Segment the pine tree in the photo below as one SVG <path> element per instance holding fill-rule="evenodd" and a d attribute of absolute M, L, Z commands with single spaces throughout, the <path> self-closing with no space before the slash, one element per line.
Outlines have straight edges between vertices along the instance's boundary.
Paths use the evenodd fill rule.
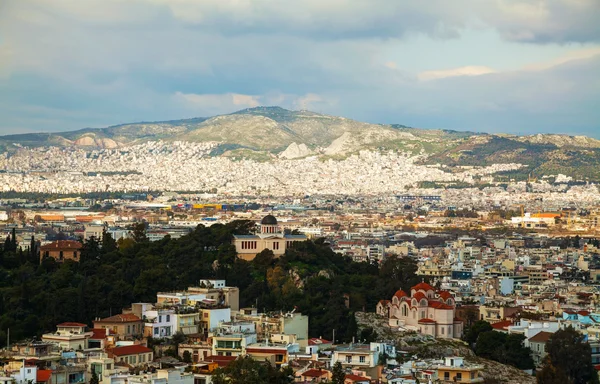
<path fill-rule="evenodd" d="M 331 379 L 332 384 L 344 384 L 345 380 L 345 373 L 341 363 L 339 361 L 334 364 L 332 371 L 332 381 Z"/>
<path fill-rule="evenodd" d="M 99 380 L 98 376 L 95 371 L 96 370 L 92 369 L 92 375 L 89 384 L 99 384 Z"/>
<path fill-rule="evenodd" d="M 14 252 L 18 251 L 17 250 L 17 243 L 16 234 L 16 230 L 14 227 L 12 230 L 11 250 Z"/>

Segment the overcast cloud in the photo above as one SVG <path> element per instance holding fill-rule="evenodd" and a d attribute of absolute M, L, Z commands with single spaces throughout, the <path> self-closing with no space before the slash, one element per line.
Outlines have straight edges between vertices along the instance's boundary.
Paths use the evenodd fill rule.
<path fill-rule="evenodd" d="M 260 105 L 277 105 L 294 109 L 308 109 L 372 122 L 397 123 L 418 127 L 517 133 L 556 132 L 600 137 L 600 35 L 600 0 L 397 0 L 306 0 L 302 1 L 260 0 L 3 0 L 0 9 L 0 133 L 68 130 L 91 126 L 97 127 L 136 121 L 162 120 L 214 115 Z"/>

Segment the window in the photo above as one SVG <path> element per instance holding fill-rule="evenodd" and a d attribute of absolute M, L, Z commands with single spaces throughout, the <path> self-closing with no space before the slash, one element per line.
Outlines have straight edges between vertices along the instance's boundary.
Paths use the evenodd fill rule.
<path fill-rule="evenodd" d="M 131 327 L 129 324 L 127 327 L 127 334 L 130 334 L 131 332 Z"/>
<path fill-rule="evenodd" d="M 348 355 L 350 356 L 346 356 L 346 361 L 347 363 L 351 363 L 352 361 L 352 356 Z"/>
<path fill-rule="evenodd" d="M 159 315 L 158 320 L 159 323 L 163 322 L 162 321 L 162 317 L 163 316 Z"/>
<path fill-rule="evenodd" d="M 170 322 L 170 315 L 166 315 L 166 322 Z"/>
<path fill-rule="evenodd" d="M 450 379 L 450 373 L 448 372 L 444 372 L 444 380 L 449 381 Z"/>
<path fill-rule="evenodd" d="M 359 358 L 359 362 L 361 363 L 365 363 L 366 359 L 365 356 L 360 356 Z"/>
<path fill-rule="evenodd" d="M 457 372 L 456 374 L 456 378 L 458 381 L 462 381 L 462 374 L 461 372 Z"/>
<path fill-rule="evenodd" d="M 475 377 L 475 372 L 471 372 L 470 377 L 471 375 L 471 379 L 474 379 Z"/>
<path fill-rule="evenodd" d="M 158 335 L 159 333 L 159 329 L 158 328 L 154 328 L 154 335 Z"/>
<path fill-rule="evenodd" d="M 273 250 L 279 250 L 279 242 L 274 242 L 273 245 Z"/>
<path fill-rule="evenodd" d="M 444 329 L 442 326 L 441 330 L 441 334 L 444 335 Z"/>
<path fill-rule="evenodd" d="M 108 363 L 106 366 L 106 370 L 111 370 L 112 368 L 112 364 Z"/>

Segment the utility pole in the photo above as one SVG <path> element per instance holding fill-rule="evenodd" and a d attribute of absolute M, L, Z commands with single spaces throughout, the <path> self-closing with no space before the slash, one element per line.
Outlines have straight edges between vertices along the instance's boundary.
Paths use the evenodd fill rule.
<path fill-rule="evenodd" d="M 332 345 L 335 345 L 335 329 L 333 329 L 333 336 Z"/>

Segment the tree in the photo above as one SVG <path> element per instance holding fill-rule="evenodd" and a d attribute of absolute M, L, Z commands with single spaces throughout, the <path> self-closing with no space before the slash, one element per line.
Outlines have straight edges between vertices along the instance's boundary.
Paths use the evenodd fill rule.
<path fill-rule="evenodd" d="M 95 370 L 96 369 L 92 369 L 92 373 L 91 378 L 89 384 L 99 384 L 99 378 Z"/>
<path fill-rule="evenodd" d="M 591 356 L 591 348 L 585 339 L 585 336 L 570 327 L 556 332 L 551 336 L 546 344 L 546 351 L 548 355 L 544 365 L 543 379 L 549 376 L 548 372 L 563 372 L 568 379 L 568 383 L 578 384 L 591 383 L 598 383 L 598 377 L 592 363 Z M 538 383 L 546 384 L 549 381 L 541 381 L 538 378 Z"/>
<path fill-rule="evenodd" d="M 143 243 L 147 243 L 149 241 L 147 236 L 146 233 L 146 227 L 145 223 L 137 223 L 133 225 L 133 227 L 131 233 L 132 238 L 134 242 L 139 244 Z"/>
<path fill-rule="evenodd" d="M 463 338 L 471 347 L 476 343 L 478 338 L 481 333 L 486 332 L 493 330 L 492 326 L 489 322 L 482 320 L 478 320 L 470 327 L 468 329 Z"/>
<path fill-rule="evenodd" d="M 332 381 L 331 379 L 332 384 L 344 384 L 345 380 L 345 373 L 341 363 L 339 361 L 334 364 L 332 371 Z"/>
<path fill-rule="evenodd" d="M 187 351 L 184 351 L 182 356 L 183 360 L 183 362 L 190 364 L 192 363 L 192 356 L 190 352 L 186 350 Z"/>

